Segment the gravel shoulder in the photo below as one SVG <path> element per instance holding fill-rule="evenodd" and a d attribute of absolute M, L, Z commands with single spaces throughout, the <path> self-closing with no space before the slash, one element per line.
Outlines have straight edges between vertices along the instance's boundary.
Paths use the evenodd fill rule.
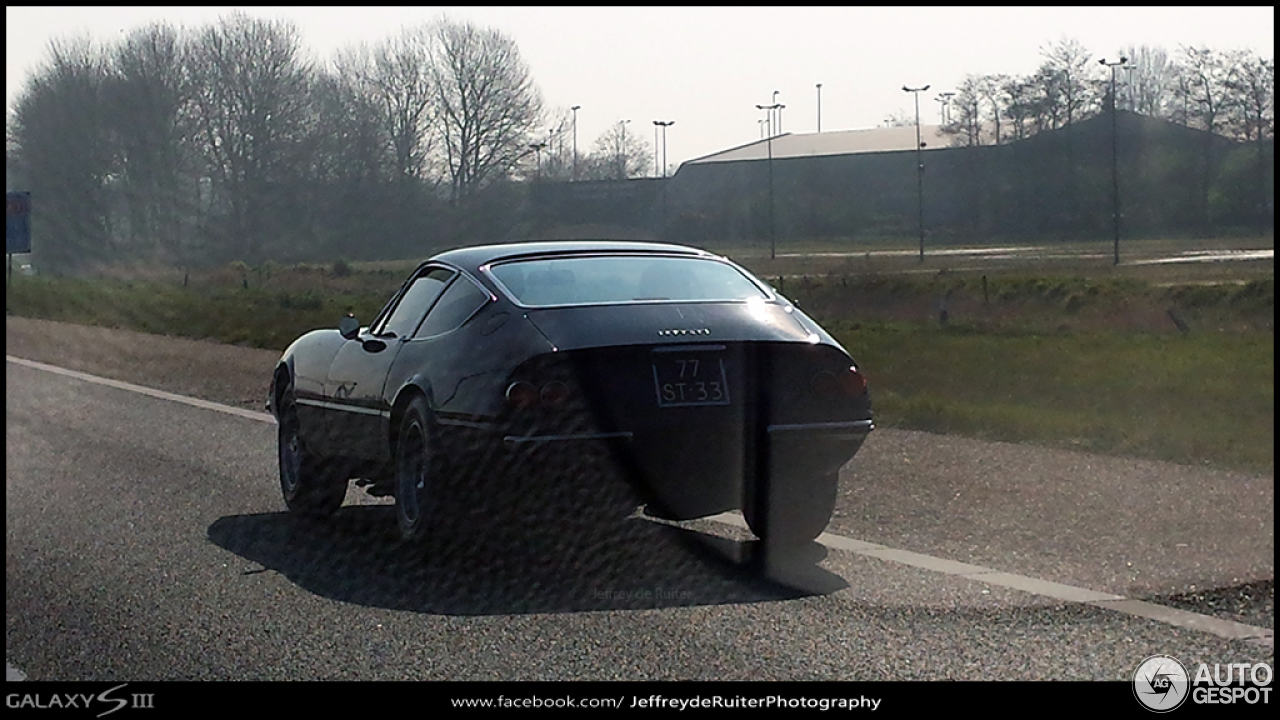
<path fill-rule="evenodd" d="M 263 410 L 272 369 L 280 356 L 278 352 L 168 336 L 153 335 L 129 330 L 76 325 L 68 323 L 8 316 L 6 320 L 6 354 L 211 401 L 248 409 Z"/>

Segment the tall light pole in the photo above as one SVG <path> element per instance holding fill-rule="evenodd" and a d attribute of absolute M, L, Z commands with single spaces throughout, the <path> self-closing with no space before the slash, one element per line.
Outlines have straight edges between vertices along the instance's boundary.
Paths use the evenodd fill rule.
<path fill-rule="evenodd" d="M 1121 56 L 1117 62 L 1108 62 L 1104 57 L 1099 63 L 1110 68 L 1111 78 L 1110 102 L 1111 106 L 1112 162 L 1112 187 L 1114 244 L 1114 257 L 1113 264 L 1118 265 L 1120 261 L 1119 251 L 1120 229 L 1120 219 L 1118 179 L 1117 109 L 1118 105 L 1116 93 L 1116 68 L 1122 66 L 1127 62 L 1127 58 Z"/>
<path fill-rule="evenodd" d="M 949 107 L 951 99 L 956 94 L 953 92 L 943 92 L 938 95 L 936 99 L 941 104 L 940 113 L 940 124 L 944 125 L 948 124 L 949 118 Z"/>
<path fill-rule="evenodd" d="M 661 147 L 662 169 L 661 177 L 666 179 L 667 157 L 667 153 L 666 136 L 667 128 L 674 124 L 675 120 L 665 121 L 655 120 L 653 123 L 655 127 L 655 161 L 658 154 L 657 143 L 657 131 L 660 126 L 662 133 L 662 143 Z M 667 184 L 664 182 L 661 187 L 661 207 L 662 211 L 661 222 L 661 229 L 664 237 L 666 233 L 668 212 L 667 203 Z"/>
<path fill-rule="evenodd" d="M 822 83 L 816 83 L 817 97 L 817 126 L 816 130 L 819 134 L 821 131 L 821 93 Z"/>
<path fill-rule="evenodd" d="M 575 105 L 570 108 L 573 114 L 573 160 L 572 179 L 577 182 L 578 176 L 578 159 L 577 136 L 577 111 L 582 107 L 579 105 Z"/>
<path fill-rule="evenodd" d="M 541 167 L 541 159 L 540 152 L 547 147 L 547 142 L 541 142 L 539 143 L 530 144 L 529 148 L 534 151 L 536 159 L 536 174 L 535 179 L 540 181 Z"/>
<path fill-rule="evenodd" d="M 1135 65 L 1127 65 L 1122 68 L 1127 76 L 1126 83 L 1126 109 L 1132 112 L 1136 112 L 1136 87 L 1133 81 L 1133 71 L 1137 69 Z"/>
<path fill-rule="evenodd" d="M 660 167 L 659 169 L 660 157 L 658 149 L 659 137 L 659 130 L 658 121 L 653 121 L 655 132 L 654 152 L 655 170 L 654 178 L 659 177 Z"/>
<path fill-rule="evenodd" d="M 904 85 L 903 90 L 914 94 L 915 102 L 916 148 L 918 188 L 918 215 L 919 237 L 919 261 L 924 262 L 924 232 L 923 209 L 923 177 L 924 167 L 921 154 L 923 145 L 921 137 L 919 109 L 919 93 L 928 90 L 931 85 L 927 84 L 918 88 L 911 88 Z"/>
<path fill-rule="evenodd" d="M 766 127 L 768 122 L 766 118 L 762 118 L 758 120 L 758 124 L 760 128 L 760 138 L 763 139 L 766 137 Z"/>
<path fill-rule="evenodd" d="M 771 259 L 776 259 L 776 231 L 774 211 L 774 188 L 772 154 L 772 132 L 767 139 L 768 159 L 768 175 L 769 195 L 768 210 Z M 769 105 L 756 105 L 757 109 L 764 110 L 770 113 L 781 110 L 784 106 L 776 103 Z M 775 100 L 778 92 L 774 91 Z"/>
<path fill-rule="evenodd" d="M 626 125 L 630 123 L 630 118 L 619 122 L 621 129 L 621 137 L 619 159 L 621 179 L 623 180 L 627 179 L 626 156 Z"/>
<path fill-rule="evenodd" d="M 657 128 L 661 126 L 662 142 L 661 146 L 662 150 L 662 168 L 661 177 L 665 178 L 668 165 L 667 156 L 667 149 L 666 136 L 667 128 L 674 124 L 675 120 L 667 121 L 661 121 L 655 120 L 653 122 L 655 126 L 655 155 L 657 155 Z"/>
<path fill-rule="evenodd" d="M 772 118 L 770 128 L 770 135 L 779 135 L 781 132 L 781 124 L 780 107 L 777 102 L 776 98 L 780 91 L 774 90 L 771 99 L 771 104 L 774 109 L 770 111 Z"/>

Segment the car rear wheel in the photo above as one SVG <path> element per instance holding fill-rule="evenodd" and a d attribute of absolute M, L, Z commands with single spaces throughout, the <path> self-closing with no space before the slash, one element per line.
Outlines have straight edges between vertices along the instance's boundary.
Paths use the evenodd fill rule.
<path fill-rule="evenodd" d="M 772 546 L 782 548 L 807 544 L 817 538 L 825 529 L 833 513 L 837 493 L 839 474 L 836 472 L 804 479 L 778 478 L 774 480 L 773 499 L 767 526 L 762 517 L 754 497 L 749 494 L 744 500 L 743 514 L 748 526 L 755 535 Z"/>
<path fill-rule="evenodd" d="M 429 410 L 424 399 L 420 397 L 413 400 L 406 409 L 400 427 L 396 446 L 395 473 L 396 518 L 402 539 L 406 541 L 419 541 L 426 536 L 438 514 L 440 456 L 437 450 L 436 434 Z"/>
<path fill-rule="evenodd" d="M 322 518 L 330 516 L 342 505 L 347 487 L 346 478 L 310 451 L 302 434 L 293 390 L 289 388 L 283 393 L 278 418 L 278 453 L 281 490 L 286 505 L 292 513 L 308 518 Z"/>

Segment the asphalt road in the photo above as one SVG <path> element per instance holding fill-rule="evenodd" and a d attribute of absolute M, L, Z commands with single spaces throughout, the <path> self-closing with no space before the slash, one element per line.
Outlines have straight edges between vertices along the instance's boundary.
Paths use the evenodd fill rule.
<path fill-rule="evenodd" d="M 682 530 L 640 519 L 601 524 L 568 515 L 535 515 L 532 522 L 493 523 L 407 549 L 395 542 L 390 508 L 352 489 L 347 506 L 328 524 L 303 523 L 284 513 L 276 478 L 274 424 L 57 374 L 9 361 L 6 367 L 6 660 L 32 680 L 275 679 L 430 680 L 1106 679 L 1127 680 L 1143 657 L 1167 653 L 1188 664 L 1273 661 L 1274 478 L 906 432 L 878 430 L 842 476 L 842 493 L 821 563 L 807 592 L 762 579 L 730 561 L 742 549 L 740 529 L 704 520 Z M 1265 628 L 1264 639 L 1233 639 L 1212 617 Z M 1124 601 L 1063 600 L 1080 590 Z"/>

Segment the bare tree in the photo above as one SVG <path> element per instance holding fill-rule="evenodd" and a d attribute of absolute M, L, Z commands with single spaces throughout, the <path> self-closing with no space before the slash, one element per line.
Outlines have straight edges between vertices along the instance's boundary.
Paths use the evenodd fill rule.
<path fill-rule="evenodd" d="M 1237 53 L 1230 59 L 1235 69 L 1224 82 L 1227 95 L 1225 102 L 1229 126 L 1235 134 L 1245 140 L 1261 144 L 1264 139 L 1274 134 L 1274 96 L 1275 92 L 1274 59 L 1247 53 Z"/>
<path fill-rule="evenodd" d="M 1060 128 L 1065 122 L 1065 106 L 1063 100 L 1063 78 L 1060 72 L 1047 64 L 1043 64 L 1032 77 L 1030 81 L 1034 92 L 1034 115 L 1036 132 Z"/>
<path fill-rule="evenodd" d="M 1005 115 L 1013 125 L 1013 132 L 1015 141 L 1024 139 L 1029 136 L 1028 122 L 1036 116 L 1036 100 L 1033 82 L 1030 78 L 1022 77 L 1020 78 L 1006 78 L 1001 87 L 1002 94 L 1001 101 L 1005 108 Z"/>
<path fill-rule="evenodd" d="M 14 109 L 11 105 L 6 112 L 6 189 L 11 190 L 26 187 L 27 183 L 21 164 L 21 156 L 18 133 L 18 126 Z"/>
<path fill-rule="evenodd" d="M 965 146 L 977 146 L 983 144 L 982 129 L 982 120 L 981 77 L 968 74 L 957 87 L 956 94 L 952 100 L 951 122 L 943 128 L 944 132 L 953 136 L 952 145 Z"/>
<path fill-rule="evenodd" d="M 1192 124 L 1210 133 L 1217 132 L 1225 110 L 1227 86 L 1232 80 L 1235 67 L 1224 54 L 1205 47 L 1200 48 L 1185 46 L 1181 50 L 1180 70 L 1185 82 L 1184 91 L 1191 105 Z"/>
<path fill-rule="evenodd" d="M 132 31 L 110 54 L 111 74 L 107 92 L 122 184 L 128 233 L 132 244 L 143 250 L 162 250 L 172 259 L 179 259 L 183 247 L 184 222 L 191 214 L 182 211 L 195 203 L 192 190 L 190 131 L 188 119 L 189 87 L 183 75 L 184 50 L 179 31 L 170 24 L 155 24 Z"/>
<path fill-rule="evenodd" d="M 109 188 L 119 180 L 111 134 L 110 115 L 104 99 L 107 74 L 106 54 L 88 39 L 55 40 L 48 45 L 48 58 L 29 79 L 13 106 L 9 134 L 16 156 L 15 169 L 25 182 L 42 217 L 40 238 L 33 246 L 43 265 L 56 272 L 76 269 L 89 261 L 105 258 L 111 249 L 109 226 Z"/>
<path fill-rule="evenodd" d="M 992 142 L 999 144 L 1002 138 L 1003 91 L 1010 78 L 1003 75 L 968 75 L 957 88 L 957 92 L 951 103 L 955 109 L 951 121 L 942 131 L 954 136 L 953 144 L 964 146 L 977 146 Z"/>
<path fill-rule="evenodd" d="M 585 178 L 597 180 L 619 180 L 645 175 L 653 160 L 653 156 L 647 143 L 638 132 L 627 132 L 623 123 L 615 123 L 599 136 L 593 145 L 593 150 L 586 163 Z"/>
<path fill-rule="evenodd" d="M 310 134 L 309 86 L 313 75 L 309 64 L 301 58 L 300 31 L 292 23 L 256 19 L 237 12 L 204 29 L 196 40 L 187 65 L 192 75 L 194 106 L 201 151 L 207 169 L 229 212 L 227 247 L 238 257 L 251 262 L 262 257 L 264 239 L 284 223 L 284 193 L 306 164 L 307 153 L 303 140 Z"/>
<path fill-rule="evenodd" d="M 1067 204 L 1066 211 L 1074 227 L 1078 227 L 1078 221 L 1081 216 L 1081 205 L 1077 165 L 1075 153 L 1074 124 L 1083 119 L 1089 108 L 1095 104 L 1095 93 L 1098 64 L 1094 63 L 1088 50 L 1076 40 L 1066 38 L 1041 50 L 1046 59 L 1042 69 L 1046 78 L 1060 97 L 1065 129 L 1067 192 Z"/>
<path fill-rule="evenodd" d="M 1164 48 L 1145 46 L 1131 46 L 1121 52 L 1121 56 L 1126 57 L 1128 62 L 1124 69 L 1129 109 L 1141 114 L 1162 118 L 1170 116 L 1176 81 L 1177 68 L 1171 61 Z"/>
<path fill-rule="evenodd" d="M 1213 153 L 1214 136 L 1218 131 L 1226 109 L 1228 86 L 1234 79 L 1235 67 L 1227 57 L 1206 47 L 1199 48 L 1184 46 L 1182 50 L 1181 72 L 1184 83 L 1179 87 L 1191 105 L 1194 119 L 1194 125 L 1205 131 L 1201 164 L 1202 173 L 1200 187 L 1202 233 L 1210 233 L 1213 222 L 1210 199 L 1211 183 L 1215 168 Z"/>
<path fill-rule="evenodd" d="M 1097 76 L 1091 54 L 1081 43 L 1074 39 L 1065 38 L 1041 51 L 1046 60 L 1045 66 L 1056 75 L 1058 88 L 1061 94 L 1065 125 L 1069 125 L 1081 119 L 1082 112 L 1093 103 L 1093 93 L 1091 80 Z"/>
<path fill-rule="evenodd" d="M 980 76 L 977 89 L 979 96 L 986 106 L 986 118 L 990 123 L 993 133 L 993 142 L 998 145 L 1002 143 L 1002 122 L 1004 113 L 1003 98 L 1003 90 L 1009 79 L 1008 75 L 998 74 L 989 74 Z"/>
<path fill-rule="evenodd" d="M 379 182 L 398 178 L 405 167 L 394 157 L 393 144 L 387 133 L 387 124 L 382 114 L 384 106 L 360 87 L 352 76 L 340 69 L 332 73 L 318 73 L 314 80 L 311 93 L 313 106 L 317 151 L 312 161 L 312 169 L 317 178 L 333 182 Z"/>
<path fill-rule="evenodd" d="M 370 48 L 366 47 L 340 54 L 337 61 L 338 72 L 374 113 L 389 147 L 393 176 L 404 179 L 425 178 L 434 134 L 432 123 L 435 98 L 429 46 L 430 38 L 428 28 L 407 30 Z"/>
<path fill-rule="evenodd" d="M 480 28 L 470 23 L 440 19 L 431 28 L 432 79 L 436 98 L 436 128 L 441 135 L 442 149 L 451 183 L 451 197 L 455 202 L 493 181 L 508 176 L 527 151 L 530 136 L 538 125 L 542 110 L 541 97 L 513 40 L 496 30 Z"/>
<path fill-rule="evenodd" d="M 534 143 L 545 143 L 545 147 L 541 152 L 541 178 L 550 181 L 567 181 L 572 179 L 573 171 L 573 140 L 572 111 L 567 108 L 559 108 L 552 113 L 545 133 L 539 137 L 532 138 Z"/>
<path fill-rule="evenodd" d="M 1256 54 L 1238 53 L 1235 58 L 1236 70 L 1227 81 L 1229 124 L 1246 142 L 1253 142 L 1255 146 L 1257 167 L 1255 213 L 1259 234 L 1263 234 L 1269 223 L 1268 217 L 1273 211 L 1273 187 L 1268 187 L 1266 167 L 1265 139 L 1274 137 L 1274 101 L 1275 87 L 1274 58 L 1265 58 Z"/>

